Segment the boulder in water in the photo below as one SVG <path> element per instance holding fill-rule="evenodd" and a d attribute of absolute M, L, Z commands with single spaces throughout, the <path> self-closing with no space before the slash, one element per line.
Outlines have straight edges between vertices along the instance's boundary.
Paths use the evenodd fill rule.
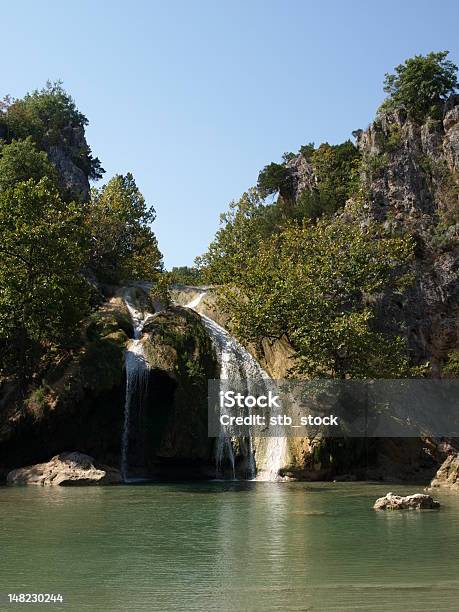
<path fill-rule="evenodd" d="M 97 464 L 91 456 L 77 452 L 67 452 L 54 456 L 49 462 L 16 469 L 7 474 L 7 484 L 27 485 L 31 484 L 44 486 L 95 485 L 118 484 L 122 482 L 120 471 L 110 467 Z"/>
<path fill-rule="evenodd" d="M 395 510 L 414 509 L 418 510 L 429 509 L 438 509 L 440 506 L 439 502 L 434 500 L 430 495 L 424 494 L 416 494 L 405 496 L 394 495 L 391 491 L 385 496 L 377 499 L 373 507 L 376 510 Z"/>

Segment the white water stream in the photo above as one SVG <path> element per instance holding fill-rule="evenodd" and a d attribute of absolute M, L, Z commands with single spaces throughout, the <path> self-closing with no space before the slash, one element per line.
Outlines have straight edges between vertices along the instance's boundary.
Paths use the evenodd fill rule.
<path fill-rule="evenodd" d="M 151 313 L 141 311 L 134 306 L 131 292 L 127 290 L 124 295 L 124 301 L 132 320 L 134 332 L 134 339 L 129 341 L 125 354 L 126 390 L 124 412 L 124 419 L 121 448 L 121 470 L 123 481 L 127 483 L 128 479 L 129 462 L 128 460 L 129 444 L 130 420 L 134 397 L 140 405 L 147 389 L 148 381 L 148 364 L 146 359 L 141 341 L 143 327 L 147 319 L 152 316 Z"/>
<path fill-rule="evenodd" d="M 205 315 L 196 311 L 200 315 L 216 351 L 220 367 L 220 380 L 245 380 L 250 394 L 250 384 L 259 388 L 260 381 L 270 379 L 269 375 L 262 369 L 260 365 L 244 347 L 222 327 Z M 287 452 L 287 439 L 283 436 L 250 438 L 248 442 L 248 477 L 258 480 L 270 481 L 279 480 L 279 470 L 283 467 Z M 231 464 L 234 472 L 234 453 L 231 439 L 221 434 L 218 440 L 216 456 L 217 472 L 219 472 L 223 462 L 226 458 Z M 186 307 L 196 310 L 206 293 L 201 291 L 198 296 L 188 303 Z"/>

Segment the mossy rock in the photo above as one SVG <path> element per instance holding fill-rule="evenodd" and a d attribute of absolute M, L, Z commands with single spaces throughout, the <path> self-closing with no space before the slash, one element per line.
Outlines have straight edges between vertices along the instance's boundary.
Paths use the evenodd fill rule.
<path fill-rule="evenodd" d="M 121 385 L 123 372 L 124 360 L 124 341 L 120 342 L 123 332 L 115 332 L 104 338 L 93 341 L 88 346 L 80 361 L 81 384 L 85 388 L 100 392 Z"/>
<path fill-rule="evenodd" d="M 129 314 L 123 302 L 118 298 L 112 298 L 109 302 L 105 304 L 98 310 L 91 315 L 86 330 L 86 337 L 91 341 L 113 333 L 123 331 L 127 337 L 133 337 L 133 325 Z"/>
<path fill-rule="evenodd" d="M 203 381 L 209 368 L 213 367 L 215 363 L 215 357 L 210 339 L 202 323 L 200 316 L 193 311 L 179 307 L 173 307 L 158 314 L 144 327 L 145 336 L 143 343 L 148 362 L 151 368 L 157 368 L 167 371 L 177 378 L 186 378 L 192 385 Z"/>
<path fill-rule="evenodd" d="M 133 466 L 146 467 L 151 474 L 158 470 L 163 474 L 178 464 L 187 469 L 195 462 L 197 472 L 204 466 L 213 462 L 213 439 L 207 436 L 207 380 L 217 376 L 217 363 L 212 344 L 199 316 L 195 312 L 179 307 L 172 307 L 159 313 L 145 325 L 142 343 L 149 366 L 148 389 L 141 406 L 131 414 L 131 435 L 130 446 L 133 450 L 130 457 Z"/>

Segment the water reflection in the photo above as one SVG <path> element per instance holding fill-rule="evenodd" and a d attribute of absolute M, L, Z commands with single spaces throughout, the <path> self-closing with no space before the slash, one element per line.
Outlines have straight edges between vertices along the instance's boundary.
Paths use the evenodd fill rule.
<path fill-rule="evenodd" d="M 328 609 L 333 610 L 351 609 L 380 610 L 389 597 L 408 597 L 413 609 L 456 610 L 459 585 L 454 570 L 459 561 L 459 496 L 442 496 L 443 508 L 438 512 L 374 513 L 371 508 L 374 499 L 387 492 L 387 487 L 349 483 L 326 484 L 228 482 L 220 483 L 178 483 L 105 488 L 0 488 L 0 546 L 3 554 L 0 572 L 0 593 L 16 590 L 62 592 L 66 597 L 65 610 L 100 611 L 144 610 L 155 611 L 184 610 L 235 611 Z M 393 489 L 398 493 L 415 492 L 405 487 Z"/>

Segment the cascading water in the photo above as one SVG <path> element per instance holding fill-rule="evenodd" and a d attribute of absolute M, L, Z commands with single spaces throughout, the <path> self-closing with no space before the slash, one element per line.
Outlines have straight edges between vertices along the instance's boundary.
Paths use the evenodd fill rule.
<path fill-rule="evenodd" d="M 153 315 L 146 313 L 136 309 L 133 303 L 131 293 L 127 290 L 124 296 L 125 304 L 130 314 L 133 325 L 134 333 L 134 339 L 130 340 L 125 353 L 126 387 L 126 391 L 124 411 L 124 419 L 121 448 L 121 469 L 122 477 L 124 482 L 128 482 L 128 472 L 129 466 L 128 461 L 130 422 L 131 411 L 134 398 L 141 405 L 142 400 L 147 388 L 148 380 L 148 365 L 141 340 L 143 327 L 147 319 Z"/>
<path fill-rule="evenodd" d="M 261 381 L 270 379 L 269 375 L 263 370 L 259 364 L 245 348 L 223 328 L 214 321 L 202 313 L 199 313 L 216 350 L 220 368 L 220 380 L 241 379 L 247 381 L 248 388 L 254 382 L 258 387 Z M 282 436 L 259 438 L 253 439 L 251 435 L 248 440 L 248 476 L 257 480 L 273 481 L 279 478 L 279 470 L 283 465 L 287 450 L 286 438 Z M 218 438 L 216 455 L 217 471 L 218 473 L 225 458 L 231 463 L 233 470 L 235 464 L 233 446 L 230 438 L 222 435 Z M 189 308 L 196 309 L 205 295 L 204 291 L 185 306 Z"/>

